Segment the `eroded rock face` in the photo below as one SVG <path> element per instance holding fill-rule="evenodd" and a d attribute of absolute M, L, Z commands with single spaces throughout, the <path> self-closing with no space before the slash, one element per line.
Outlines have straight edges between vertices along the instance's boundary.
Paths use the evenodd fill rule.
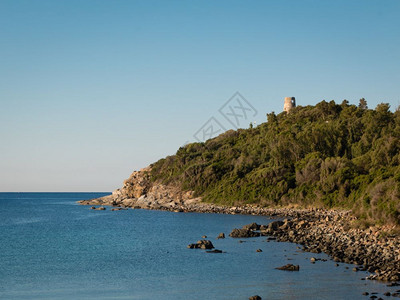
<path fill-rule="evenodd" d="M 112 193 L 116 203 L 119 199 L 121 200 L 126 199 L 139 198 L 147 193 L 151 187 L 150 174 L 151 168 L 147 167 L 139 171 L 135 171 L 131 174 L 129 178 L 125 180 L 122 188 L 116 190 Z"/>
<path fill-rule="evenodd" d="M 112 194 L 101 198 L 81 201 L 78 203 L 85 205 L 104 205 L 130 207 L 148 209 L 162 209 L 174 211 L 183 211 L 181 205 L 188 203 L 194 203 L 202 200 L 199 198 L 194 198 L 194 193 L 191 191 L 183 191 L 177 186 L 166 185 L 156 182 L 151 182 L 151 166 L 132 173 L 129 178 L 125 180 L 122 188 L 114 190 Z"/>

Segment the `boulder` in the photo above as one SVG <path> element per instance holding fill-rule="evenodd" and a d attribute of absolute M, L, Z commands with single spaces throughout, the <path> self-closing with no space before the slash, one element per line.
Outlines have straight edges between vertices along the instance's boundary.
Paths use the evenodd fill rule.
<path fill-rule="evenodd" d="M 394 293 L 392 293 L 391 296 L 394 297 L 400 298 L 400 293 L 396 292 Z"/>
<path fill-rule="evenodd" d="M 259 237 L 260 235 L 260 233 L 249 229 L 238 229 L 236 228 L 232 230 L 232 232 L 228 235 L 234 238 L 240 238 L 255 237 Z"/>
<path fill-rule="evenodd" d="M 270 233 L 271 233 L 278 230 L 280 226 L 281 226 L 285 223 L 282 221 L 275 221 L 270 223 L 269 223 L 267 228 L 266 231 Z"/>
<path fill-rule="evenodd" d="M 292 271 L 299 271 L 300 268 L 299 265 L 298 265 L 289 264 L 285 265 L 281 267 L 280 267 L 275 268 L 279 270 Z"/>
<path fill-rule="evenodd" d="M 217 237 L 217 239 L 224 239 L 225 238 L 225 234 L 224 233 L 220 233 Z"/>
<path fill-rule="evenodd" d="M 106 210 L 106 208 L 104 207 L 97 207 L 99 208 L 95 208 L 95 210 Z"/>
<path fill-rule="evenodd" d="M 262 298 L 260 296 L 256 295 L 249 297 L 249 300 L 262 300 Z"/>
<path fill-rule="evenodd" d="M 207 240 L 200 240 L 196 242 L 198 243 L 193 244 L 189 244 L 187 247 L 191 249 L 213 249 L 214 247 L 211 241 Z"/>
<path fill-rule="evenodd" d="M 248 224 L 243 226 L 242 229 L 258 230 L 260 230 L 260 225 L 256 224 L 258 223 L 252 222 L 254 223 Z"/>

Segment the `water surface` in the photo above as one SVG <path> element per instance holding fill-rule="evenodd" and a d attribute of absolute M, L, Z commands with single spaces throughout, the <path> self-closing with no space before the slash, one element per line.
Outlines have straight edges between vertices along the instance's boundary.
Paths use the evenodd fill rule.
<path fill-rule="evenodd" d="M 368 274 L 364 272 L 352 272 L 353 265 L 340 264 L 338 268 L 333 261 L 310 263 L 310 257 L 329 258 L 324 254 L 313 254 L 301 252 L 296 244 L 272 242 L 266 242 L 266 237 L 243 239 L 243 244 L 227 235 L 234 228 L 253 222 L 264 224 L 271 222 L 270 218 L 258 216 L 185 213 L 139 210 L 115 211 L 95 211 L 86 206 L 77 205 L 75 201 L 107 195 L 98 193 L 0 193 L 0 298 L 5 299 L 247 299 L 252 295 L 258 294 L 264 299 L 365 299 L 363 292 L 384 292 L 397 290 L 377 282 L 360 280 Z M 200 239 L 206 234 L 216 247 L 227 252 L 222 254 L 209 254 L 202 250 L 186 249 L 187 245 Z M 274 269 L 287 263 L 300 264 L 300 272 L 287 272 Z M 227 238 L 215 240 L 219 232 L 224 232 Z M 257 253 L 256 249 L 263 249 L 262 253 Z"/>

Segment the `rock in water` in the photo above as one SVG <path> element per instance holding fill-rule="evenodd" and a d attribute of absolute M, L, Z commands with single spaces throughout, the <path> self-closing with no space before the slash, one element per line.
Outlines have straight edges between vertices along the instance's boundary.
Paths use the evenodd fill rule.
<path fill-rule="evenodd" d="M 260 230 L 260 225 L 254 222 L 253 223 L 245 225 L 241 228 L 245 229 L 256 230 Z"/>
<path fill-rule="evenodd" d="M 256 295 L 249 297 L 249 300 L 262 300 L 262 298 L 260 296 Z"/>
<path fill-rule="evenodd" d="M 214 247 L 211 241 L 207 240 L 199 240 L 197 243 L 193 244 L 189 244 L 187 247 L 191 249 L 213 249 Z"/>
<path fill-rule="evenodd" d="M 385 296 L 389 297 L 390 295 L 391 297 L 391 293 L 389 292 L 385 292 L 384 295 Z"/>
<path fill-rule="evenodd" d="M 207 251 L 205 252 L 209 253 L 223 253 L 223 251 L 221 250 L 216 249 Z"/>
<path fill-rule="evenodd" d="M 232 230 L 232 232 L 228 235 L 234 238 L 238 238 L 255 237 L 259 237 L 260 235 L 260 233 L 259 232 L 255 232 L 249 229 L 236 229 L 236 228 Z"/>
<path fill-rule="evenodd" d="M 292 271 L 299 271 L 300 268 L 299 265 L 298 265 L 289 264 L 285 265 L 281 267 L 280 267 L 275 268 L 279 270 Z"/>
<path fill-rule="evenodd" d="M 280 221 L 275 221 L 270 223 L 267 228 L 270 232 L 274 232 L 275 231 L 281 226 L 285 223 L 284 222 L 279 220 Z"/>
<path fill-rule="evenodd" d="M 220 233 L 217 237 L 217 239 L 224 239 L 225 238 L 225 234 L 224 233 Z"/>
<path fill-rule="evenodd" d="M 392 295 L 392 297 L 396 297 L 400 298 L 400 293 L 395 292 L 397 293 L 392 293 L 391 297 Z"/>

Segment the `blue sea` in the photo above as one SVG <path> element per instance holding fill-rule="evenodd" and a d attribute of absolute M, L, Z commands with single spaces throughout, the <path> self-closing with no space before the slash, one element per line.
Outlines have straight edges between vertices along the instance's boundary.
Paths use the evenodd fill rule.
<path fill-rule="evenodd" d="M 247 299 L 253 295 L 259 295 L 264 299 L 366 299 L 362 292 L 379 292 L 378 296 L 385 298 L 382 293 L 397 290 L 375 281 L 360 280 L 368 273 L 352 271 L 353 265 L 340 264 L 337 268 L 334 261 L 310 263 L 310 257 L 329 258 L 324 254 L 314 254 L 301 252 L 298 245 L 289 243 L 267 242 L 265 237 L 238 240 L 227 236 L 231 230 L 252 222 L 267 224 L 273 219 L 260 216 L 182 213 L 142 210 L 110 211 L 95 211 L 86 206 L 79 206 L 75 201 L 101 197 L 106 193 L 0 193 L 0 299 Z M 187 245 L 200 239 L 206 234 L 216 248 L 227 252 L 220 254 L 211 254 L 199 249 L 188 249 Z M 289 263 L 300 265 L 300 272 L 279 271 L 275 268 Z M 228 238 L 219 240 L 215 239 L 223 231 Z"/>

